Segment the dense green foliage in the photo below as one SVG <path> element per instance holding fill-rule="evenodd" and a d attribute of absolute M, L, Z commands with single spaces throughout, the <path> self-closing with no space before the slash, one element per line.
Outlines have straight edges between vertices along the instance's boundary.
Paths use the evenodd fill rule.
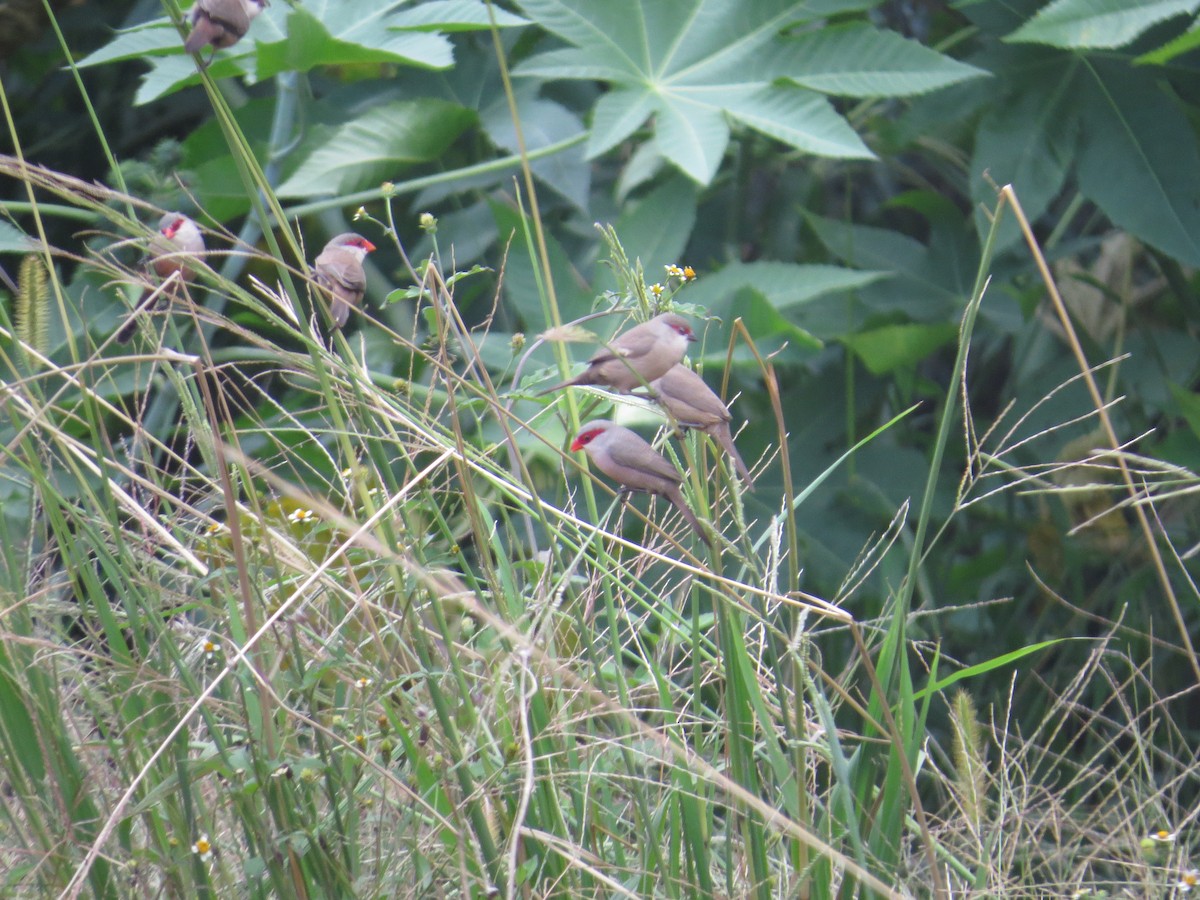
<path fill-rule="evenodd" d="M 1197 756 L 1193 475 L 1199 469 L 1200 149 L 1196 1 L 875 3 L 864 0 L 519 0 L 495 7 L 474 0 L 273 2 L 242 41 L 201 66 L 181 49 L 185 20 L 173 0 L 162 6 L 93 3 L 63 11 L 0 68 L 11 154 L 0 157 L 4 305 L 0 498 L 0 894 L 209 895 L 839 896 L 942 892 L 1040 896 L 1103 890 L 1165 895 L 1187 880 L 1192 836 L 1173 830 L 1200 798 Z M 726 397 L 757 486 L 744 492 L 702 435 L 676 440 L 651 404 L 587 389 L 536 396 L 619 325 L 667 304 L 693 317 L 703 337 L 689 358 Z M 681 465 L 691 506 L 722 535 L 695 542 L 665 502 L 618 504 L 566 448 L 582 420 L 620 416 Z M 210 250 L 195 285 L 142 325 L 133 353 L 110 338 L 148 281 L 137 260 L 161 210 L 180 209 L 204 225 Z M 373 240 L 365 313 L 332 335 L 306 267 L 330 236 L 351 228 Z"/>

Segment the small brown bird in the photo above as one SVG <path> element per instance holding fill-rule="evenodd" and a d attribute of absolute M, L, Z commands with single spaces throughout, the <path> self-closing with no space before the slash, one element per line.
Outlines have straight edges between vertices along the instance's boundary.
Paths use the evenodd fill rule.
<path fill-rule="evenodd" d="M 193 27 L 184 44 L 187 53 L 197 53 L 207 46 L 212 46 L 214 51 L 232 46 L 246 34 L 253 19 L 259 15 L 267 4 L 267 0 L 196 0 L 190 15 Z"/>
<path fill-rule="evenodd" d="M 696 533 L 703 539 L 708 535 L 686 503 L 680 488 L 683 478 L 671 463 L 635 432 L 607 420 L 593 420 L 582 427 L 570 447 L 573 452 L 584 450 L 599 470 L 620 484 L 624 491 L 640 491 L 663 496 L 675 505 Z"/>
<path fill-rule="evenodd" d="M 343 233 L 330 240 L 314 261 L 314 280 L 330 297 L 330 314 L 336 327 L 341 329 L 347 322 L 351 306 L 359 307 L 365 293 L 366 281 L 363 263 L 365 256 L 377 248 L 368 240 L 355 233 Z"/>
<path fill-rule="evenodd" d="M 193 220 L 182 214 L 174 212 L 165 214 L 160 220 L 158 232 L 148 245 L 146 265 L 160 278 L 165 280 L 177 272 L 184 282 L 189 282 L 193 280 L 195 274 L 191 264 L 205 252 L 205 243 L 199 228 Z M 139 313 L 152 304 L 157 307 L 165 298 L 166 292 L 147 288 L 116 335 L 118 343 L 128 343 L 136 329 Z"/>
<path fill-rule="evenodd" d="M 695 341 L 696 337 L 689 322 L 678 314 L 666 313 L 633 327 L 617 336 L 606 346 L 590 357 L 588 368 L 579 375 L 540 392 L 539 396 L 570 386 L 587 385 L 599 385 L 626 393 L 665 374 L 667 370 L 683 359 L 689 342 Z"/>
<path fill-rule="evenodd" d="M 682 428 L 693 428 L 707 433 L 715 439 L 730 457 L 739 475 L 748 487 L 752 487 L 753 479 L 733 440 L 730 428 L 731 414 L 717 394 L 710 389 L 701 376 L 682 364 L 673 366 L 665 375 L 649 384 L 657 403 L 664 407 Z"/>

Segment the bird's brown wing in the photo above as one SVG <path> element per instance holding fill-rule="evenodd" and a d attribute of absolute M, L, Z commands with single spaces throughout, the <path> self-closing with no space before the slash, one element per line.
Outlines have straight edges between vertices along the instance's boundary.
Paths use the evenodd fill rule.
<path fill-rule="evenodd" d="M 653 348 L 658 340 L 655 330 L 648 327 L 648 322 L 632 327 L 626 332 L 617 336 L 610 344 L 613 349 L 602 347 L 588 360 L 592 364 L 601 363 L 608 360 L 619 358 L 634 360 L 643 356 Z"/>
<path fill-rule="evenodd" d="M 361 265 L 350 255 L 335 250 L 324 252 L 318 256 L 315 262 L 314 278 L 323 286 L 333 291 L 357 297 L 365 292 L 365 274 Z"/>
<path fill-rule="evenodd" d="M 630 443 L 622 442 L 611 445 L 608 449 L 609 456 L 614 462 L 642 473 L 650 479 L 661 479 L 673 486 L 682 483 L 682 477 L 672 464 L 647 444 L 643 442 Z M 667 484 L 655 487 L 656 490 L 666 488 Z M 632 487 L 645 487 L 631 484 Z"/>
<path fill-rule="evenodd" d="M 677 367 L 657 381 L 652 386 L 660 396 L 661 401 L 682 426 L 706 428 L 721 422 L 729 422 L 731 416 L 726 406 L 699 375 L 683 367 Z"/>

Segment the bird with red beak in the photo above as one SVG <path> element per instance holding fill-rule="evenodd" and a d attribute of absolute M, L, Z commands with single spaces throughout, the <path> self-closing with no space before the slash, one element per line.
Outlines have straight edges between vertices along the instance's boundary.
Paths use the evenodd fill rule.
<path fill-rule="evenodd" d="M 370 241 L 355 233 L 343 233 L 330 240 L 314 261 L 313 272 L 314 280 L 328 296 L 330 305 L 330 315 L 336 327 L 341 328 L 346 324 L 351 307 L 358 307 L 361 303 L 366 289 L 366 280 L 363 262 L 367 254 L 377 249 Z"/>
<path fill-rule="evenodd" d="M 161 279 L 166 280 L 177 273 L 182 282 L 191 282 L 195 274 L 193 267 L 197 257 L 205 253 L 205 243 L 199 227 L 192 219 L 180 213 L 170 212 L 161 217 L 157 233 L 148 246 L 146 267 Z M 133 310 L 115 336 L 119 343 L 128 343 L 137 327 L 139 313 L 151 306 L 157 307 L 174 288 L 170 287 L 164 290 L 146 288 Z"/>
<path fill-rule="evenodd" d="M 731 415 L 727 407 L 699 375 L 682 364 L 677 364 L 661 377 L 650 383 L 650 389 L 655 399 L 683 429 L 693 428 L 711 435 L 730 457 L 737 472 L 748 487 L 753 487 L 753 479 L 742 457 L 734 444 L 730 428 Z"/>
<path fill-rule="evenodd" d="M 190 15 L 193 27 L 184 44 L 186 52 L 195 54 L 209 45 L 215 50 L 231 47 L 246 34 L 252 20 L 260 14 L 267 4 L 266 0 L 196 0 Z"/>
<path fill-rule="evenodd" d="M 619 484 L 623 492 L 638 491 L 663 496 L 676 506 L 697 535 L 704 539 L 708 535 L 684 500 L 680 486 L 683 479 L 674 466 L 645 440 L 633 431 L 610 421 L 601 419 L 591 421 L 582 427 L 570 446 L 572 452 L 584 450 L 595 467 Z"/>
<path fill-rule="evenodd" d="M 627 393 L 662 376 L 673 366 L 683 359 L 689 343 L 697 340 L 690 323 L 679 314 L 665 313 L 631 328 L 615 337 L 610 343 L 592 356 L 587 369 L 575 377 L 540 392 L 539 396 L 570 386 L 596 385 Z"/>

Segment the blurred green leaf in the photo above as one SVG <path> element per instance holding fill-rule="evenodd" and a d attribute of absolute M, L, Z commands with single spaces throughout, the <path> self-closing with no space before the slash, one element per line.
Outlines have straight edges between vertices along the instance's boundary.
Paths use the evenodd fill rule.
<path fill-rule="evenodd" d="M 475 112 L 445 101 L 425 98 L 377 104 L 343 124 L 318 128 L 304 144 L 308 152 L 299 166 L 277 190 L 280 197 L 306 197 L 335 195 L 356 190 L 394 178 L 403 166 L 435 159 L 477 118 Z"/>
<path fill-rule="evenodd" d="M 1195 0 L 1141 0 L 1135 4 L 1123 0 L 1054 0 L 1008 37 L 1008 41 L 1044 43 L 1064 48 L 1117 48 L 1129 43 L 1154 24 L 1174 16 L 1193 12 L 1197 5 Z"/>
<path fill-rule="evenodd" d="M 853 351 L 873 374 L 884 375 L 912 367 L 943 346 L 953 341 L 958 332 L 958 326 L 953 323 L 936 324 L 908 324 L 888 325 L 843 336 L 841 341 Z"/>
<path fill-rule="evenodd" d="M 1195 130 L 1176 99 L 1164 90 L 1149 71 L 1136 69 L 1120 61 L 1095 60 L 1088 70 L 1092 77 L 1083 79 L 1076 103 L 1080 104 L 1082 128 L 1079 145 L 1078 176 L 1082 192 L 1097 204 L 1115 224 L 1187 265 L 1200 267 L 1200 182 L 1195 178 L 1200 166 Z"/>

